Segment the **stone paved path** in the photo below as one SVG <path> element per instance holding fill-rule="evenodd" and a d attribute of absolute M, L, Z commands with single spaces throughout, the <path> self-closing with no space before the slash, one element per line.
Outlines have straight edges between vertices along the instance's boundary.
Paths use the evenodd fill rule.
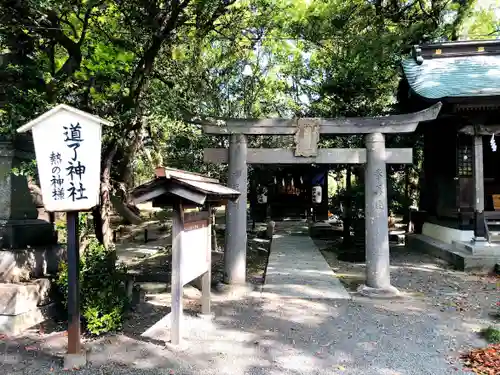
<path fill-rule="evenodd" d="M 272 243 L 266 274 L 263 296 L 276 296 L 280 298 L 327 299 L 350 299 L 350 296 L 322 255 L 308 233 L 307 223 L 297 222 L 282 222 L 276 224 L 276 228 Z"/>

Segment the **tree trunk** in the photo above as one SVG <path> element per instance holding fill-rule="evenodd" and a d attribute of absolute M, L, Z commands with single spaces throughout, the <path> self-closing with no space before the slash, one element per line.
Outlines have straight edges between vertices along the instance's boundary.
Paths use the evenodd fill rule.
<path fill-rule="evenodd" d="M 346 170 L 346 195 L 344 203 L 345 208 L 343 222 L 343 246 L 347 248 L 347 247 L 351 247 L 352 243 L 350 232 L 352 221 L 352 185 L 351 181 L 352 175 L 352 171 L 351 166 L 348 166 Z"/>
<path fill-rule="evenodd" d="M 112 162 L 117 150 L 117 145 L 114 145 L 109 152 L 104 154 L 103 165 L 101 175 L 101 188 L 100 197 L 101 199 L 100 206 L 96 207 L 93 212 L 96 238 L 108 249 L 111 249 L 113 237 L 111 225 L 111 220 L 112 206 L 110 197 L 111 191 L 111 168 Z"/>
<path fill-rule="evenodd" d="M 124 203 L 127 204 L 129 203 L 129 198 L 128 193 L 133 184 L 133 177 L 132 170 L 130 166 L 135 157 L 139 149 L 142 144 L 142 137 L 139 131 L 135 132 L 134 133 L 132 141 L 128 146 L 123 148 L 123 154 L 118 155 L 120 162 L 115 177 L 119 182 L 119 194 Z"/>

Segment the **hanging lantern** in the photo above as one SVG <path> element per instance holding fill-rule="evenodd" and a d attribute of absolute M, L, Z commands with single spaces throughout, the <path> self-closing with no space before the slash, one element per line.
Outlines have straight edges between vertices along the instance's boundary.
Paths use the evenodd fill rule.
<path fill-rule="evenodd" d="M 312 199 L 313 203 L 318 204 L 320 204 L 322 200 L 322 187 L 318 185 L 312 187 Z"/>

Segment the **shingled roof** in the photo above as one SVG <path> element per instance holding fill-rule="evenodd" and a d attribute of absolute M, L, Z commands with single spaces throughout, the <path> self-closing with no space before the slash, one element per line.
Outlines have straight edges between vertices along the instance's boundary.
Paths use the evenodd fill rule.
<path fill-rule="evenodd" d="M 437 44 L 413 47 L 412 56 L 403 60 L 402 65 L 405 76 L 409 84 L 411 91 L 420 96 L 427 99 L 457 98 L 464 97 L 493 96 L 500 96 L 500 41 L 483 41 L 448 43 Z"/>

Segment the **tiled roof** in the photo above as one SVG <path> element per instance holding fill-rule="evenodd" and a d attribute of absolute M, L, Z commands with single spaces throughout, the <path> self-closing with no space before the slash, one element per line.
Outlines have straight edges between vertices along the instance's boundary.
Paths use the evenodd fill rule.
<path fill-rule="evenodd" d="M 234 201 L 238 199 L 240 192 L 217 183 L 211 182 L 216 180 L 184 171 L 175 170 L 175 176 L 173 176 L 174 170 L 170 169 L 168 175 L 156 178 L 146 183 L 135 188 L 131 192 L 131 196 L 135 204 L 146 202 L 162 196 L 176 197 L 186 202 L 202 205 L 207 201 L 214 202 L 218 202 L 226 200 L 230 200 Z M 199 181 L 204 178 L 207 181 Z"/>
<path fill-rule="evenodd" d="M 414 58 L 405 59 L 402 63 L 404 73 L 413 92 L 427 99 L 439 99 L 449 97 L 500 96 L 500 56 L 496 55 L 477 55 L 475 56 L 447 57 L 439 58 L 424 59 L 421 65 L 417 64 Z"/>

